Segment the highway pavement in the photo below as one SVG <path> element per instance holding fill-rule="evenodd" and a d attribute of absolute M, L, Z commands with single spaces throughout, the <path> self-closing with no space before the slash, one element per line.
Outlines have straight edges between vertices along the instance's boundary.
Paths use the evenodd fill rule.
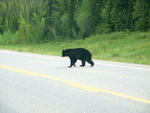
<path fill-rule="evenodd" d="M 70 63 L 69 58 L 36 54 L 22 52 L 18 52 L 5 50 L 0 50 L 0 113 L 150 113 L 150 66 L 124 63 L 119 63 L 107 61 L 94 60 L 95 66 L 90 68 L 90 64 L 86 63 L 86 67 L 80 67 L 81 62 L 77 60 L 76 67 L 69 68 L 67 67 Z"/>

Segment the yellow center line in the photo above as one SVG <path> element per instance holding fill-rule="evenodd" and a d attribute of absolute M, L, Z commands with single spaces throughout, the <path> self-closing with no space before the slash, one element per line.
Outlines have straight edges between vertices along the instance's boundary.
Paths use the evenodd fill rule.
<path fill-rule="evenodd" d="M 125 98 L 141 102 L 150 104 L 150 100 L 143 99 L 136 97 L 130 96 L 123 94 L 113 91 L 112 91 L 105 89 L 95 87 L 79 83 L 67 80 L 66 80 L 52 76 L 41 74 L 36 73 L 27 71 L 26 70 L 18 69 L 15 68 L 2 65 L 0 65 L 0 68 L 5 69 L 7 70 L 16 72 L 21 73 L 27 75 L 40 77 L 52 80 L 58 81 L 64 83 L 65 83 L 70 86 L 84 90 L 92 92 L 103 92 L 109 94 L 114 95 Z"/>

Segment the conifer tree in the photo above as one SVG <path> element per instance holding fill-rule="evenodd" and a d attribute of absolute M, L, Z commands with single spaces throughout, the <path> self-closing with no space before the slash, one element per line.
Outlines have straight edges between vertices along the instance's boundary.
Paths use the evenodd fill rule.
<path fill-rule="evenodd" d="M 149 29 L 150 27 L 150 0 L 136 0 L 136 2 L 134 6 L 133 18 L 134 20 L 133 21 L 134 25 L 134 29 L 140 31 L 145 31 Z"/>

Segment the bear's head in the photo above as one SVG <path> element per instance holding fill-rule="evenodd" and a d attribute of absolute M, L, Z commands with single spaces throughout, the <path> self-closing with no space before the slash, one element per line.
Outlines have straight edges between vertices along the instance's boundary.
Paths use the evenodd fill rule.
<path fill-rule="evenodd" d="M 65 50 L 62 50 L 62 57 L 65 57 L 66 55 L 66 54 Z"/>
<path fill-rule="evenodd" d="M 69 56 L 72 54 L 72 50 L 70 49 L 65 49 L 67 50 L 62 50 L 62 57 Z"/>

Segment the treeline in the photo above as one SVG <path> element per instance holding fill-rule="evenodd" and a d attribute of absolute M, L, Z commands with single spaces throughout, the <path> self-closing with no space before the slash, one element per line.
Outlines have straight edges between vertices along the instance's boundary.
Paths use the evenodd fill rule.
<path fill-rule="evenodd" d="M 3 38 L 8 34 L 13 35 L 9 40 L 15 40 L 15 43 L 21 43 L 23 42 L 28 43 L 32 42 L 37 43 L 48 40 L 65 39 L 73 39 L 84 38 L 94 34 L 98 34 L 119 31 L 131 31 L 129 32 L 138 31 L 148 31 L 150 28 L 150 0 L 0 0 L 0 33 Z"/>

